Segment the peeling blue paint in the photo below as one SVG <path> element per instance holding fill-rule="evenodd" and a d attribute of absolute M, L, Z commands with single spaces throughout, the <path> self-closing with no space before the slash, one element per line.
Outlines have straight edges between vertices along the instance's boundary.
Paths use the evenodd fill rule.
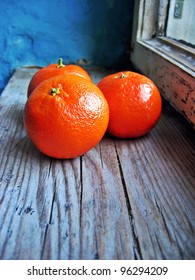
<path fill-rule="evenodd" d="M 0 70 L 0 90 L 2 90 L 13 71 L 18 67 L 34 65 L 41 66 L 51 63 L 55 63 L 61 56 L 65 63 L 76 63 L 84 59 L 88 65 L 94 65 L 108 67 L 114 67 L 118 64 L 122 64 L 127 56 L 127 52 L 130 44 L 133 7 L 133 0 L 66 0 L 41 0 L 37 1 L 31 0 L 4 0 L 0 2 L 0 24 L 1 28 L 0 35 Z"/>

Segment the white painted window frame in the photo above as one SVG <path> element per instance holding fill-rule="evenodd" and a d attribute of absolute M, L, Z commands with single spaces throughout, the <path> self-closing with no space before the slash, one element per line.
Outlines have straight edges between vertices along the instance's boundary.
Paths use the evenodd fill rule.
<path fill-rule="evenodd" d="M 135 2 L 134 13 L 133 32 L 130 58 L 135 68 L 138 71 L 147 76 L 154 81 L 163 96 L 180 112 L 185 116 L 190 123 L 195 127 L 195 49 L 183 44 L 165 37 L 165 29 L 168 6 L 168 0 L 139 0 Z"/>

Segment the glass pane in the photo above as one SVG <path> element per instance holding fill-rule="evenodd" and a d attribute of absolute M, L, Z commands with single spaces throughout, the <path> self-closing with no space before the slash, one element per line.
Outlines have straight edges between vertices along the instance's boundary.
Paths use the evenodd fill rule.
<path fill-rule="evenodd" d="M 194 26 L 195 20 L 195 1 L 193 0 L 170 0 L 170 5 L 168 19 L 167 25 L 166 36 L 171 38 L 174 39 L 184 41 L 190 44 L 195 45 L 195 30 Z"/>

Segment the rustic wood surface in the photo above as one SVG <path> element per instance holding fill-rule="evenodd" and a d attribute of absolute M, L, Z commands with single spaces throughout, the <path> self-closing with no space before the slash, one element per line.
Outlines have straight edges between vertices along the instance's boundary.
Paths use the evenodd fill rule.
<path fill-rule="evenodd" d="M 29 81 L 36 69 L 24 68 L 16 70 L 0 98 L 0 259 L 140 259 L 195 259 L 195 189 L 194 132 L 190 125 L 164 101 L 163 108 L 163 113 L 157 126 L 147 135 L 141 138 L 133 140 L 125 140 L 115 139 L 108 135 L 93 149 L 84 155 L 73 160 L 59 160 L 50 158 L 40 153 L 32 144 L 23 128 L 23 110 L 26 99 L 26 91 Z M 90 72 L 95 83 L 107 72 L 94 70 Z"/>

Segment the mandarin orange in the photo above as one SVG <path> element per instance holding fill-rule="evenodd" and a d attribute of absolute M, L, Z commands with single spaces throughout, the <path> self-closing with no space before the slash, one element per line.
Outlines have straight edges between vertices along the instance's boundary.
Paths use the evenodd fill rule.
<path fill-rule="evenodd" d="M 150 131 L 156 124 L 160 117 L 162 104 L 160 95 L 159 91 L 154 82 L 145 76 L 138 73 L 133 72 L 129 71 L 125 71 L 112 74 L 105 77 L 98 83 L 98 86 L 103 93 L 109 105 L 110 117 L 109 119 L 108 132 L 114 136 L 121 138 L 133 138 L 137 137 L 142 136 Z"/>
<path fill-rule="evenodd" d="M 82 77 L 88 79 L 86 80 L 92 81 L 91 77 L 85 69 L 78 65 L 70 64 L 65 65 L 62 63 L 62 59 L 60 58 L 58 64 L 51 64 L 37 71 L 34 75 L 30 81 L 27 92 L 27 96 L 29 97 L 33 91 L 37 86 L 39 84 L 43 81 L 52 77 L 63 74 L 74 74 Z"/>
<path fill-rule="evenodd" d="M 109 117 L 109 110 L 107 102 L 104 96 L 98 87 L 94 84 L 86 79 L 74 74 L 68 74 L 64 75 L 59 75 L 44 81 L 36 87 L 33 93 L 27 100 L 24 110 L 24 124 L 27 134 L 34 144 L 42 153 L 55 158 L 74 158 L 84 154 L 98 144 L 107 129 Z"/>

